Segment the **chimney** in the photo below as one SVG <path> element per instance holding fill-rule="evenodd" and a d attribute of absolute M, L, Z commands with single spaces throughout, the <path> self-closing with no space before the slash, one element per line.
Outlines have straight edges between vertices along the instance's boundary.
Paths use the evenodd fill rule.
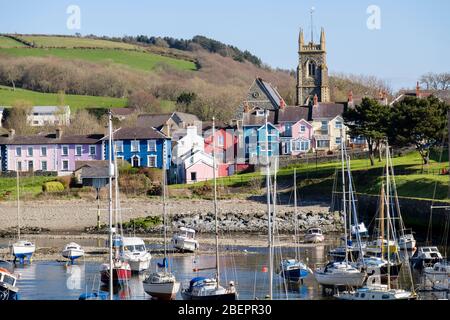
<path fill-rule="evenodd" d="M 316 107 L 318 106 L 318 98 L 317 94 L 315 94 L 313 100 L 313 106 Z"/>
<path fill-rule="evenodd" d="M 62 135 L 62 133 L 63 133 L 61 128 L 56 128 L 56 139 L 61 139 Z"/>
<path fill-rule="evenodd" d="M 348 101 L 349 103 L 353 103 L 353 93 L 351 89 L 348 94 Z"/>
<path fill-rule="evenodd" d="M 8 137 L 12 139 L 13 137 L 14 139 L 15 134 L 15 130 L 13 129 L 9 129 L 9 132 Z"/>
<path fill-rule="evenodd" d="M 419 81 L 417 81 L 416 86 L 416 97 L 419 98 L 420 98 L 420 88 Z"/>

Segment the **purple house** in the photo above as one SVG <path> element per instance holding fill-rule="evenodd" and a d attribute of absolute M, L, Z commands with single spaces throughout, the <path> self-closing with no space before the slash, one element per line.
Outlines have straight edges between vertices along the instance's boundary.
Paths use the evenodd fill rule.
<path fill-rule="evenodd" d="M 298 106 L 294 107 L 289 106 L 279 111 L 277 128 L 280 130 L 280 142 L 281 154 L 290 155 L 297 155 L 308 152 L 311 148 L 312 144 L 313 130 L 312 124 L 307 121 L 309 110 L 310 109 Z"/>
<path fill-rule="evenodd" d="M 45 134 L 40 134 L 29 136 L 17 136 L 12 128 L 8 135 L 0 137 L 1 154 L 2 164 L 2 171 L 29 171 L 33 172 L 38 171 L 55 172 L 59 175 L 70 175 L 75 169 L 75 161 L 100 160 L 103 158 L 102 151 L 102 145 L 101 138 L 105 135 L 101 134 L 75 135 L 63 135 L 62 130 L 57 129 L 55 133 Z"/>

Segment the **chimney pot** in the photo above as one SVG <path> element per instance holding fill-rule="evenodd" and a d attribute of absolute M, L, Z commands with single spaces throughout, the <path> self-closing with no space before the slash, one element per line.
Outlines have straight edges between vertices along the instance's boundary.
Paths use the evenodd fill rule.
<path fill-rule="evenodd" d="M 351 91 L 349 91 L 348 98 L 348 102 L 353 102 L 353 92 Z"/>

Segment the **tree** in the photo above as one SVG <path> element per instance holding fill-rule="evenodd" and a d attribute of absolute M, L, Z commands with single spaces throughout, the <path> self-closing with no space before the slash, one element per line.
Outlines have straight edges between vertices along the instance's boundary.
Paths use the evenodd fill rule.
<path fill-rule="evenodd" d="M 429 149 L 440 144 L 447 130 L 447 111 L 449 107 L 446 103 L 433 96 L 425 98 L 407 97 L 399 102 L 395 103 L 392 109 L 391 119 L 388 132 L 389 139 L 390 143 L 400 147 L 410 145 L 415 145 L 423 160 L 423 164 L 427 164 L 429 159 Z"/>
<path fill-rule="evenodd" d="M 360 105 L 356 105 L 354 109 L 347 110 L 343 115 L 345 123 L 350 128 L 350 134 L 355 137 L 358 136 L 364 136 L 367 140 L 369 152 L 369 157 L 372 167 L 374 164 L 374 153 L 379 149 L 381 140 L 386 138 L 390 111 L 388 106 L 380 104 L 377 100 L 369 98 L 363 98 L 363 99 Z"/>
<path fill-rule="evenodd" d="M 144 90 L 137 90 L 130 95 L 129 100 L 129 105 L 134 108 L 141 112 L 146 112 L 157 113 L 161 111 L 161 108 L 160 103 L 156 97 L 152 94 Z"/>
<path fill-rule="evenodd" d="M 13 104 L 12 108 L 8 110 L 8 114 L 6 116 L 6 124 L 9 129 L 14 129 L 18 135 L 25 135 L 32 134 L 34 131 L 33 127 L 29 123 L 27 118 L 31 111 L 31 102 L 24 100 L 16 100 Z"/>
<path fill-rule="evenodd" d="M 420 83 L 424 84 L 426 86 L 427 90 L 448 90 L 450 87 L 450 74 L 449 72 L 439 73 L 440 74 L 430 72 L 421 76 L 420 81 Z"/>

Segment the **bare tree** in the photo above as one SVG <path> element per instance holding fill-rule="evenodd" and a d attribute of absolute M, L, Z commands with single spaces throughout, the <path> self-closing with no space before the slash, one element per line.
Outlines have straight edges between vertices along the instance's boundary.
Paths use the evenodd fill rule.
<path fill-rule="evenodd" d="M 420 83 L 425 85 L 427 90 L 448 90 L 450 87 L 450 72 L 436 73 L 429 72 L 421 76 L 420 81 Z"/>

